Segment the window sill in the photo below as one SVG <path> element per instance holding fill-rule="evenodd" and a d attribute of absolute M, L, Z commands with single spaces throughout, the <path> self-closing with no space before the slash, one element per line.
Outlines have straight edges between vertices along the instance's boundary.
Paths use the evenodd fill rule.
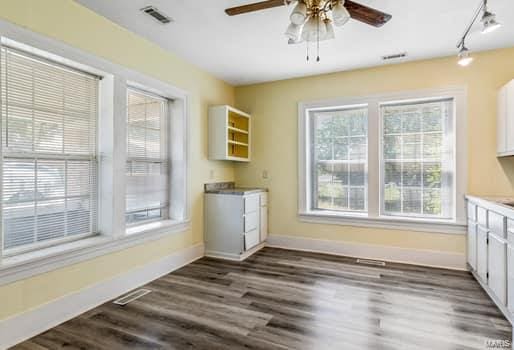
<path fill-rule="evenodd" d="M 326 211 L 311 211 L 298 213 L 300 221 L 310 223 L 328 224 L 387 229 L 404 230 L 439 233 L 450 234 L 467 234 L 467 224 L 448 220 L 438 220 L 411 218 L 381 217 L 374 218 L 370 217 L 363 213 L 345 213 Z"/>
<path fill-rule="evenodd" d="M 132 226 L 126 228 L 126 235 L 129 236 L 143 234 L 157 234 L 165 232 L 169 232 L 171 230 L 179 229 L 185 224 L 189 224 L 189 222 L 186 222 L 174 220 L 161 220 L 159 221 L 155 221 Z"/>
<path fill-rule="evenodd" d="M 5 257 L 1 260 L 0 267 L 0 286 L 50 271 L 61 268 L 100 256 L 141 244 L 147 242 L 159 239 L 168 235 L 186 231 L 190 226 L 190 221 L 184 221 L 180 222 L 168 220 L 168 221 L 156 223 L 152 223 L 154 227 L 149 227 L 149 224 L 137 227 L 138 232 L 132 232 L 122 236 L 116 237 L 104 235 L 99 235 L 84 239 L 10 257 Z"/>

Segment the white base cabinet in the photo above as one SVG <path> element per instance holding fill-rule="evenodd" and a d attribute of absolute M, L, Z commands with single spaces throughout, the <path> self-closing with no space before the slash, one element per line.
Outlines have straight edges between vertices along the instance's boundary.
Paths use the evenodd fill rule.
<path fill-rule="evenodd" d="M 503 239 L 499 238 L 496 234 L 489 233 L 488 256 L 488 284 L 494 294 L 502 304 L 506 304 L 507 269 L 507 265 L 506 252 L 507 246 Z"/>
<path fill-rule="evenodd" d="M 468 209 L 467 260 L 470 269 L 475 277 L 511 323 L 514 319 L 514 226 L 508 225 L 510 219 L 514 219 L 514 210 L 507 206 L 472 196 L 468 196 Z"/>
<path fill-rule="evenodd" d="M 246 195 L 221 193 L 205 193 L 204 215 L 205 239 L 205 255 L 209 256 L 234 260 L 243 260 L 257 250 L 264 246 L 268 231 L 267 224 L 267 192 L 259 192 Z"/>

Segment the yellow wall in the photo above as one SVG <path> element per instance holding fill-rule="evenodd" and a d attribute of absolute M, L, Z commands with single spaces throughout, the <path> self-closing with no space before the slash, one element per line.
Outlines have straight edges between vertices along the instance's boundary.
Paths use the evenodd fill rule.
<path fill-rule="evenodd" d="M 270 189 L 270 234 L 286 235 L 398 247 L 461 253 L 465 252 L 465 236 L 360 228 L 346 226 L 313 224 L 300 222 L 297 216 L 297 102 L 383 93 L 455 86 L 468 86 L 468 191 L 473 194 L 514 195 L 514 159 L 498 160 L 495 155 L 496 139 L 496 95 L 499 88 L 514 77 L 514 48 L 483 53 L 476 56 L 476 60 L 470 67 L 464 68 L 458 66 L 454 57 L 394 65 L 266 83 L 236 88 L 236 107 L 253 114 L 253 158 L 251 163 L 236 166 L 236 181 L 242 184 L 266 186 Z M 269 179 L 265 180 L 261 177 L 263 169 L 268 171 Z"/>
<path fill-rule="evenodd" d="M 210 104 L 232 104 L 234 100 L 234 89 L 230 86 L 136 35 L 122 28 L 71 0 L 1 0 L 0 5 L 0 18 L 70 45 L 113 62 L 157 78 L 187 91 L 191 94 L 190 110 L 191 134 L 192 229 L 188 232 L 98 258 L 11 284 L 0 287 L 0 320 L 26 310 L 82 288 L 170 254 L 175 251 L 203 241 L 203 182 L 234 180 L 234 166 L 229 163 L 207 161 L 207 109 Z M 211 170 L 214 171 L 214 179 L 210 179 Z"/>

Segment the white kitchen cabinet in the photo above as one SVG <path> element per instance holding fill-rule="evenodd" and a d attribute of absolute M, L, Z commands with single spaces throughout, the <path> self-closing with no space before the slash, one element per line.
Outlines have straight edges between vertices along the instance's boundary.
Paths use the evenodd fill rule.
<path fill-rule="evenodd" d="M 477 226 L 477 237 L 476 270 L 478 275 L 483 281 L 487 281 L 487 264 L 488 260 L 487 255 L 488 254 L 487 243 L 488 235 L 487 230 L 480 226 Z"/>
<path fill-rule="evenodd" d="M 214 160 L 227 160 L 245 162 L 249 162 L 251 154 L 251 116 L 248 114 L 226 105 L 209 107 L 209 159 Z"/>
<path fill-rule="evenodd" d="M 509 312 L 514 312 L 514 288 L 511 287 L 514 286 L 514 246 L 508 245 L 507 250 L 507 304 Z"/>
<path fill-rule="evenodd" d="M 265 241 L 267 239 L 268 235 L 268 200 L 267 198 L 268 194 L 263 192 L 260 196 L 260 237 L 261 241 Z"/>
<path fill-rule="evenodd" d="M 514 202 L 514 198 L 490 199 L 471 196 L 467 196 L 468 204 L 468 221 L 467 254 L 468 264 L 473 275 L 510 322 L 514 324 L 514 208 L 508 204 Z"/>
<path fill-rule="evenodd" d="M 498 95 L 497 118 L 497 156 L 510 156 L 514 155 L 514 79 L 500 89 Z"/>
<path fill-rule="evenodd" d="M 265 191 L 252 189 L 250 190 L 233 188 L 215 191 L 217 193 L 205 193 L 204 212 L 205 247 L 205 255 L 233 260 L 242 260 L 264 246 L 265 237 L 263 238 L 264 229 L 262 226 L 263 222 L 262 211 L 268 207 L 261 207 L 261 198 Z"/>
<path fill-rule="evenodd" d="M 488 284 L 494 294 L 502 304 L 506 304 L 507 268 L 507 258 L 506 260 L 507 245 L 504 239 L 499 237 L 494 234 L 489 234 L 488 255 Z"/>
<path fill-rule="evenodd" d="M 470 221 L 468 223 L 467 246 L 467 261 L 471 268 L 475 270 L 476 270 L 477 266 L 477 226 L 474 222 Z"/>

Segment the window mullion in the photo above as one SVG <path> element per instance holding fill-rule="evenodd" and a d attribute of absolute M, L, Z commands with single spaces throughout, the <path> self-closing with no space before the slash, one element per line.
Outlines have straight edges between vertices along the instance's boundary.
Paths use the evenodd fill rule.
<path fill-rule="evenodd" d="M 368 182 L 368 216 L 372 218 L 380 217 L 380 201 L 382 189 L 380 185 L 381 173 L 382 173 L 381 166 L 381 139 L 382 135 L 381 128 L 379 104 L 377 100 L 371 100 L 368 105 L 368 140 L 367 144 L 368 160 L 367 174 Z"/>

